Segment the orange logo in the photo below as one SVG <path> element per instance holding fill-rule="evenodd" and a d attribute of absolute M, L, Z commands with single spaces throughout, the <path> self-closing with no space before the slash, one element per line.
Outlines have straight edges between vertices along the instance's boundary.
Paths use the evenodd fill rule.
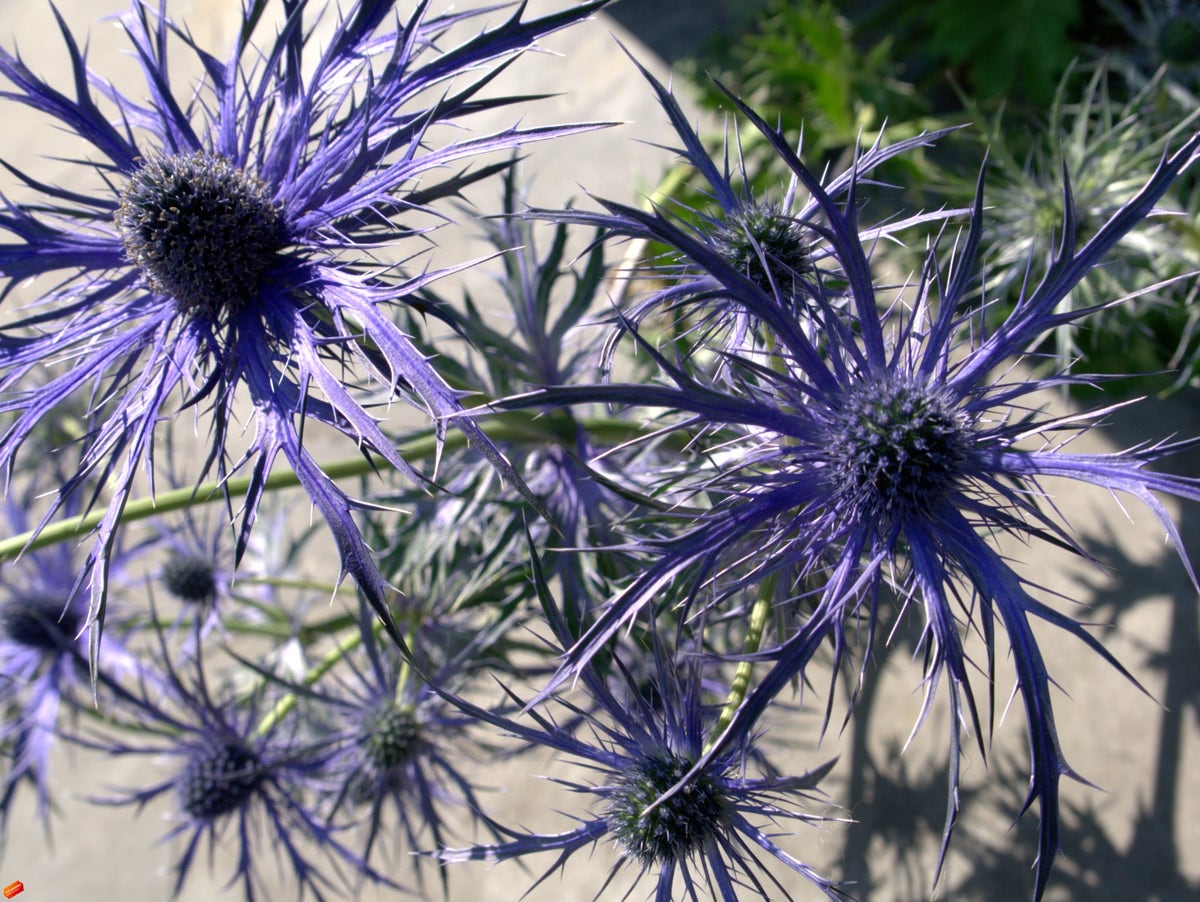
<path fill-rule="evenodd" d="M 24 884 L 19 880 L 11 883 L 5 887 L 4 886 L 3 893 L 5 899 L 11 899 L 24 891 Z"/>

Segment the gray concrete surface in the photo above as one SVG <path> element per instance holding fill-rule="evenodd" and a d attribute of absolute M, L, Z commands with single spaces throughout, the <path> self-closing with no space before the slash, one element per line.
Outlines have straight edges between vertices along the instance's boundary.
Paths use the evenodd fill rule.
<path fill-rule="evenodd" d="M 1063 690 L 1056 698 L 1063 747 L 1073 767 L 1104 790 L 1064 783 L 1064 855 L 1049 900 L 1183 900 L 1200 898 L 1200 632 L 1196 595 L 1153 519 L 1130 504 L 1128 518 L 1112 498 L 1070 490 L 1055 495 L 1055 502 L 1112 570 L 1107 575 L 1084 569 L 1078 562 L 1019 546 L 1006 549 L 1034 579 L 1066 596 L 1060 605 L 1099 623 L 1105 642 L 1142 681 L 1152 698 L 1145 697 L 1074 639 L 1041 630 L 1046 655 Z M 919 709 L 919 669 L 904 635 L 880 659 L 875 678 L 852 727 L 815 748 L 812 715 L 800 714 L 794 728 L 778 728 L 784 759 L 799 770 L 841 756 L 827 794 L 860 824 L 848 832 L 835 825 L 814 828 L 787 848 L 827 873 L 858 882 L 858 896 L 872 901 L 925 899 L 943 806 L 946 711 L 942 705 L 903 757 L 897 753 Z M 646 141 L 671 141 L 654 100 L 614 41 L 616 35 L 663 78 L 669 74 L 659 54 L 672 58 L 704 27 L 710 6 L 719 26 L 733 4 L 626 0 L 607 16 L 546 41 L 553 54 L 531 56 L 504 77 L 524 90 L 562 93 L 528 112 L 529 124 L 574 119 L 622 120 L 623 126 L 533 149 L 534 202 L 549 205 L 589 192 L 635 202 L 670 160 Z M 58 755 L 55 765 L 61 788 L 52 844 L 33 828 L 29 804 L 15 812 L 9 845 L 0 854 L 0 886 L 22 879 L 29 902 L 154 900 L 169 898 L 169 870 L 179 843 L 157 843 L 166 826 L 161 807 L 141 812 L 93 807 L 78 797 L 145 781 L 146 763 L 98 761 L 82 753 Z M 1029 897 L 1034 819 L 1009 827 L 1024 793 L 1025 741 L 1019 704 L 999 723 L 987 765 L 971 750 L 965 768 L 965 809 L 940 897 L 997 901 Z M 552 809 L 571 810 L 574 798 L 538 776 L 552 771 L 553 761 L 535 758 L 480 771 L 496 790 L 487 797 L 511 822 L 563 831 L 571 823 Z M 1169 433 L 1200 434 L 1197 397 L 1194 393 L 1149 406 L 1146 416 L 1119 416 L 1113 428 L 1081 440 L 1075 450 L 1110 450 Z M 63 56 L 47 3 L 0 0 L 0 39 L 43 73 L 62 66 Z M 61 139 L 44 121 L 6 104 L 0 106 L 0 157 L 52 179 L 69 168 L 37 157 L 58 152 Z M 120 33 L 101 17 L 126 8 L 123 0 L 60 0 L 58 5 L 77 32 L 89 34 L 92 61 L 105 71 L 133 76 Z M 506 902 L 519 898 L 532 879 L 515 866 L 464 865 L 454 881 L 452 899 Z M 188 23 L 202 45 L 224 52 L 236 22 L 236 0 L 171 1 L 170 12 Z M 527 897 L 544 902 L 592 899 L 612 860 L 612 850 L 602 846 Z M 1189 547 L 1200 558 L 1200 510 L 1170 504 Z M 216 898 L 221 881 L 204 876 L 203 860 L 180 898 L 192 902 Z M 441 254 L 472 254 L 484 250 L 470 241 L 460 244 L 446 233 Z M 266 898 L 290 899 L 295 893 L 286 882 L 275 885 Z M 1194 452 L 1176 466 L 1200 476 L 1200 461 Z M 533 0 L 531 13 L 559 8 L 564 0 Z M 1002 706 L 1013 681 L 1002 670 L 997 695 Z M 793 879 L 797 899 L 813 894 Z M 364 891 L 357 899 L 386 898 L 386 894 Z M 0 174 L 0 188 L 11 189 L 11 178 Z"/>

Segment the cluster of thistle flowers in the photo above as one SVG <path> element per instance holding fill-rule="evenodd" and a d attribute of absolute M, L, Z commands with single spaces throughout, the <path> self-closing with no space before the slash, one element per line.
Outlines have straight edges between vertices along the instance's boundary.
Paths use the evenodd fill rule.
<path fill-rule="evenodd" d="M 769 716 L 795 716 L 790 687 L 834 683 L 841 669 L 865 670 L 885 603 L 922 623 L 927 712 L 945 686 L 952 777 L 942 855 L 955 822 L 962 735 L 988 735 L 975 692 L 992 697 L 994 656 L 1008 646 L 1029 729 L 1029 795 L 1041 825 L 1033 895 L 1045 892 L 1058 849 L 1060 779 L 1074 775 L 1059 745 L 1049 691 L 1052 675 L 1031 623 L 1044 620 L 1121 667 L 1084 627 L 1052 608 L 993 545 L 999 532 L 1085 554 L 1043 493 L 1042 480 L 1063 478 L 1141 500 L 1180 547 L 1160 494 L 1200 500 L 1200 483 L 1149 469 L 1194 442 L 1149 444 L 1105 457 L 1068 453 L 1065 443 L 1104 413 L 1055 419 L 1037 412 L 1029 396 L 1078 376 L 1025 377 L 1017 364 L 1060 326 L 1081 321 L 1105 305 L 1064 307 L 1063 299 L 1143 222 L 1200 150 L 1200 134 L 1184 139 L 1095 231 L 1079 235 L 1069 181 L 1049 258 L 1032 258 L 1017 301 L 998 319 L 978 296 L 985 201 L 982 180 L 972 208 L 859 225 L 859 204 L 873 168 L 939 136 L 863 148 L 847 172 L 820 179 L 780 134 L 731 97 L 793 175 L 777 194 L 755 197 L 729 161 L 712 161 L 672 95 L 646 73 L 691 165 L 707 180 L 712 206 L 522 211 L 516 178 L 505 161 L 438 177 L 475 157 L 595 127 L 516 128 L 476 138 L 440 126 L 532 98 L 487 96 L 495 66 L 604 3 L 524 21 L 522 9 L 433 16 L 424 4 L 397 26 L 392 2 L 354 2 L 317 50 L 306 0 L 285 0 L 275 35 L 257 35 L 269 3 L 248 0 L 235 52 L 222 62 L 141 1 L 122 20 L 146 76 L 146 100 L 132 100 L 92 70 L 64 24 L 74 95 L 63 94 L 8 51 L 0 51 L 6 98 L 55 118 L 91 145 L 85 165 L 102 187 L 87 193 L 16 173 L 36 201 L 4 204 L 0 271 L 10 286 L 33 279 L 33 300 L 0 330 L 0 455 L 10 479 L 4 594 L 0 609 L 5 815 L 26 786 L 50 817 L 54 744 L 67 741 L 106 755 L 168 757 L 163 780 L 101 801 L 172 805 L 179 890 L 203 845 L 232 845 L 232 881 L 253 899 L 271 859 L 317 899 L 370 881 L 407 890 L 453 879 L 451 862 L 551 854 L 548 876 L 597 843 L 616 850 L 611 880 L 648 881 L 658 897 L 785 898 L 799 883 L 835 898 L 849 890 L 786 851 L 788 828 L 823 819 L 819 784 L 832 764 L 783 775 L 761 741 Z M 459 215 L 444 205 L 469 184 L 503 174 L 503 214 L 482 224 L 501 252 L 494 291 L 459 298 L 435 285 L 457 271 L 379 261 L 418 242 L 417 214 Z M 570 783 L 572 825 L 561 834 L 521 830 L 479 788 L 471 761 L 541 747 L 581 764 L 592 776 Z M 604 248 L 632 238 L 660 249 L 640 290 L 612 309 Z M 877 285 L 877 249 L 928 228 L 957 237 L 935 243 L 908 286 Z M 288 539 L 286 517 L 265 515 L 287 485 L 302 490 L 322 526 Z M 173 90 L 167 47 L 195 52 L 204 82 Z M 334 464 L 311 456 L 313 429 L 349 439 L 357 456 Z M 388 418 L 395 399 L 430 413 L 428 432 L 404 432 Z M 596 230 L 569 272 L 571 228 Z M 202 455 L 185 453 L 179 438 L 200 423 Z M 548 251 L 539 252 L 535 222 L 553 224 Z M 983 661 L 968 660 L 968 635 L 983 639 Z M 330 573 L 314 543 L 333 540 Z"/>
<path fill-rule="evenodd" d="M 994 207 L 985 236 L 989 295 L 1003 301 L 1015 299 L 1024 288 L 1030 259 L 1041 259 L 1050 251 L 1063 214 L 1062 177 L 1070 178 L 1081 232 L 1094 232 L 1151 176 L 1163 156 L 1195 128 L 1200 109 L 1200 5 L 1186 0 L 1130 5 L 1103 0 L 1102 5 L 1127 34 L 1129 46 L 1078 60 L 1065 72 L 1043 121 L 1029 122 L 1012 113 L 989 115 L 968 103 L 972 120 L 991 121 L 984 134 L 991 163 L 989 200 Z M 1158 204 L 1165 215 L 1120 239 L 1111 260 L 1087 274 L 1064 300 L 1064 306 L 1088 309 L 1109 303 L 1094 315 L 1058 326 L 1054 334 L 1052 365 L 1064 368 L 1082 359 L 1081 371 L 1119 375 L 1158 374 L 1155 387 L 1195 385 L 1200 377 L 1200 318 L 1195 281 L 1187 277 L 1200 265 L 1200 245 L 1194 227 L 1200 204 L 1194 176 L 1176 182 Z"/>

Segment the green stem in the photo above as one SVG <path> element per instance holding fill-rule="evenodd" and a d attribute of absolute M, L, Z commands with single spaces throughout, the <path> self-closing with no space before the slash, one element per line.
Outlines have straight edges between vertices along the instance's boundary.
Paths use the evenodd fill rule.
<path fill-rule="evenodd" d="M 602 444 L 618 444 L 648 433 L 644 428 L 624 420 L 602 416 L 579 422 L 550 413 L 512 412 L 486 415 L 488 437 L 499 442 L 556 442 L 572 448 L 576 429 L 581 427 Z M 127 502 L 120 516 L 123 524 L 191 507 L 246 495 L 252 477 L 236 477 L 221 482 L 207 482 L 192 488 L 182 488 Z M 86 535 L 101 523 L 106 512 L 102 510 L 52 523 L 41 529 L 0 540 L 0 564 L 24 553 Z M 364 455 L 323 465 L 321 469 L 332 480 L 368 476 L 387 466 L 386 461 Z M 314 685 L 319 679 L 362 642 L 362 633 L 357 630 L 345 637 L 305 675 L 304 686 Z M 433 457 L 439 451 L 439 440 L 431 430 L 398 445 L 396 451 L 405 461 Z M 255 736 L 265 735 L 295 708 L 299 695 L 290 693 L 281 698 L 256 727 Z M 281 470 L 268 476 L 265 492 L 297 487 L 300 481 L 292 470 Z M 466 446 L 467 438 L 456 430 L 441 439 L 440 450 L 454 452 Z M 344 628 L 354 621 L 336 617 L 322 626 Z M 261 628 L 261 634 L 276 635 L 268 625 Z"/>
<path fill-rule="evenodd" d="M 252 477 L 244 476 L 220 482 L 210 481 L 191 488 L 182 488 L 127 502 L 121 514 L 122 524 L 145 519 L 189 507 L 244 496 L 250 487 Z M 63 542 L 89 533 L 103 521 L 106 511 L 102 509 L 49 524 L 40 529 L 20 534 L 0 541 L 0 563 L 17 557 L 23 553 Z M 489 414 L 487 433 L 495 441 L 570 441 L 571 437 L 561 434 L 556 416 L 522 413 Z M 322 470 L 332 480 L 367 476 L 389 466 L 381 458 L 360 456 L 323 465 Z M 637 425 L 611 418 L 599 418 L 582 423 L 585 429 L 602 441 L 624 441 L 642 432 Z M 398 445 L 397 451 L 404 460 L 418 460 L 433 457 L 438 451 L 438 440 L 431 430 Z M 292 470 L 281 470 L 271 474 L 266 481 L 265 491 L 276 491 L 296 487 L 301 483 Z M 460 432 L 452 431 L 442 439 L 442 452 L 453 452 L 466 446 L 468 439 Z"/>
<path fill-rule="evenodd" d="M 122 510 L 121 521 L 126 523 L 161 515 L 195 505 L 212 503 L 228 497 L 241 497 L 248 491 L 252 477 L 245 476 L 226 480 L 223 485 L 217 481 L 207 482 L 191 488 L 182 488 L 160 493 L 155 496 L 130 500 Z M 31 531 L 0 541 L 0 562 L 17 557 L 22 553 L 62 542 L 89 533 L 103 521 L 106 511 L 102 509 L 48 524 L 35 534 Z M 322 469 L 332 480 L 370 474 L 386 463 L 360 456 L 355 458 L 323 465 Z M 274 491 L 299 486 L 299 479 L 292 470 L 282 470 L 271 474 L 266 481 L 266 491 Z M 432 455 L 436 441 L 430 436 L 408 442 L 401 446 L 401 452 L 413 458 Z"/>
<path fill-rule="evenodd" d="M 318 681 L 350 652 L 361 645 L 363 637 L 361 630 L 356 630 L 344 638 L 315 664 L 304 676 L 303 686 L 312 686 Z M 294 692 L 290 692 L 281 698 L 256 727 L 253 736 L 258 737 L 264 736 L 288 715 L 296 706 L 299 696 Z"/>
<path fill-rule="evenodd" d="M 690 164 L 683 161 L 672 166 L 666 173 L 650 195 L 645 198 L 641 206 L 646 212 L 651 212 L 665 201 L 675 196 L 675 194 L 686 186 L 697 170 Z"/>
<path fill-rule="evenodd" d="M 311 591 L 332 596 L 340 594 L 347 595 L 354 595 L 352 591 L 344 586 L 334 586 L 325 581 L 301 579 L 292 579 L 281 577 L 265 576 L 261 577 L 239 577 L 237 584 L 238 589 L 249 585 L 262 586 L 267 586 L 272 588 Z"/>
<path fill-rule="evenodd" d="M 777 583 L 777 573 L 772 573 L 763 580 L 758 595 L 750 613 L 748 630 L 743 645 L 743 654 L 750 655 L 759 650 L 770 610 Z M 749 688 L 753 666 L 752 661 L 741 661 L 737 666 L 728 697 L 719 717 L 714 726 L 711 735 L 714 739 L 722 735 L 731 722 L 737 710 L 745 699 Z"/>
<path fill-rule="evenodd" d="M 752 654 L 759 650 L 777 583 L 777 573 L 772 573 L 765 578 L 760 586 L 759 592 L 750 614 L 748 629 L 743 645 L 743 654 Z M 736 668 L 729 695 L 712 731 L 713 741 L 724 733 L 747 694 L 754 664 L 749 661 L 740 661 Z M 776 343 L 773 335 L 768 332 L 767 341 L 772 370 L 783 373 L 785 365 L 780 355 L 775 353 Z"/>

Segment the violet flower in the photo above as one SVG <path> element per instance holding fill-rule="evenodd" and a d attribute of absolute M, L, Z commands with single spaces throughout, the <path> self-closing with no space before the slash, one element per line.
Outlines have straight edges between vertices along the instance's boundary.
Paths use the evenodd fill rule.
<path fill-rule="evenodd" d="M 660 802 L 664 804 L 743 736 L 777 694 L 803 674 L 816 649 L 831 639 L 839 663 L 849 655 L 848 629 L 862 625 L 870 649 L 881 593 L 894 591 L 907 615 L 924 617 L 928 699 L 947 684 L 951 708 L 951 782 L 945 841 L 956 819 L 960 723 L 970 720 L 981 734 L 963 641 L 969 631 L 983 637 L 988 661 L 980 663 L 990 696 L 999 622 L 1006 634 L 1030 733 L 1030 787 L 1022 812 L 1038 802 L 1041 825 L 1033 895 L 1042 897 L 1058 850 L 1059 782 L 1074 773 L 1059 746 L 1050 695 L 1052 657 L 1036 641 L 1031 622 L 1043 620 L 1078 638 L 1119 669 L 1113 657 L 1081 624 L 1048 606 L 988 538 L 1000 532 L 1087 555 L 1055 513 L 1042 482 L 1052 476 L 1131 497 L 1147 506 L 1187 563 L 1179 534 L 1157 495 L 1200 500 L 1200 481 L 1153 472 L 1148 466 L 1197 442 L 1150 442 L 1109 456 L 1070 453 L 1068 437 L 1096 425 L 1107 411 L 1053 418 L 1038 412 L 1032 395 L 1076 376 L 1025 377 L 1013 367 L 1058 326 L 1082 320 L 1097 308 L 1060 311 L 1060 302 L 1128 232 L 1152 214 L 1160 197 L 1200 153 L 1200 133 L 1161 161 L 1148 181 L 1086 241 L 1079 241 L 1069 183 L 1063 186 L 1065 211 L 1058 248 L 1040 281 L 1029 285 L 1002 322 L 989 322 L 990 304 L 970 303 L 985 218 L 982 177 L 968 231 L 945 266 L 934 246 L 911 299 L 880 299 L 858 217 L 857 180 L 853 170 L 839 200 L 800 162 L 782 135 L 738 103 L 813 200 L 805 226 L 827 246 L 842 286 L 823 290 L 819 269 L 803 315 L 759 287 L 719 251 L 679 229 L 660 212 L 645 213 L 609 203 L 610 214 L 577 216 L 625 234 L 646 232 L 686 253 L 772 339 L 757 350 L 721 349 L 728 375 L 719 381 L 641 340 L 640 349 L 658 361 L 663 383 L 556 387 L 505 401 L 510 408 L 599 402 L 679 411 L 695 436 L 706 436 L 713 467 L 693 480 L 713 503 L 686 516 L 678 534 L 641 543 L 654 560 L 619 593 L 572 648 L 539 699 L 545 699 L 567 680 L 580 676 L 631 619 L 653 609 L 667 588 L 690 604 L 716 605 L 771 576 L 780 586 L 772 604 L 797 613 L 762 657 L 775 661 L 713 746 Z"/>
<path fill-rule="evenodd" d="M 838 887 L 781 847 L 776 840 L 779 823 L 817 823 L 828 818 L 793 807 L 797 801 L 816 801 L 820 780 L 832 769 L 833 761 L 800 776 L 747 775 L 747 764 L 758 759 L 754 729 L 740 731 L 718 754 L 704 754 L 717 709 L 705 699 L 701 655 L 672 652 L 652 625 L 646 663 L 650 682 L 624 666 L 618 654 L 607 658 L 607 675 L 591 661 L 580 667 L 579 683 L 589 699 L 586 709 L 558 696 L 551 703 L 565 712 L 564 722 L 529 705 L 525 712 L 534 726 L 455 698 L 462 711 L 513 736 L 528 746 L 551 749 L 591 772 L 589 782 L 554 781 L 590 801 L 586 813 L 573 816 L 579 825 L 563 833 L 540 833 L 502 828 L 512 839 L 495 844 L 437 851 L 434 855 L 445 862 L 518 860 L 535 853 L 554 852 L 558 857 L 536 882 L 563 868 L 572 854 L 604 842 L 614 845 L 618 857 L 595 898 L 606 897 L 614 880 L 632 869 L 631 894 L 642 877 L 654 884 L 656 902 L 713 897 L 729 902 L 745 897 L 739 888 L 763 899 L 792 899 L 788 887 L 759 861 L 764 852 L 789 868 L 831 900 L 844 897 Z M 550 595 L 536 559 L 532 576 L 550 626 L 561 640 L 569 637 L 569 626 L 560 606 Z M 670 799 L 653 804 L 673 787 L 679 788 Z"/>
<path fill-rule="evenodd" d="M 331 678 L 309 688 L 297 689 L 303 696 L 301 712 L 330 753 L 322 767 L 326 787 L 320 793 L 328 822 L 354 831 L 365 862 L 379 856 L 378 869 L 391 873 L 411 866 L 422 890 L 425 875 L 421 859 L 412 854 L 431 845 L 443 847 L 450 836 L 447 812 L 464 811 L 472 823 L 491 828 L 474 784 L 464 772 L 464 763 L 496 754 L 474 735 L 477 721 L 453 707 L 364 620 L 359 653 L 346 657 Z M 483 669 L 485 648 L 505 627 L 482 628 L 457 651 L 441 647 L 427 648 L 420 634 L 409 637 L 409 645 L 427 677 L 444 686 L 461 689 L 474 668 Z M 449 898 L 448 871 L 439 872 L 444 895 Z"/>
<path fill-rule="evenodd" d="M 53 783 L 50 776 L 50 754 L 57 741 L 65 715 L 110 699 L 113 682 L 137 675 L 146 679 L 144 667 L 126 648 L 118 634 L 105 643 L 99 658 L 95 685 L 89 680 L 85 631 L 87 603 L 78 590 L 79 560 L 72 546 L 61 544 L 24 554 L 20 560 L 6 563 L 0 570 L 0 708 L 0 759 L 6 766 L 0 781 L 0 847 L 11 806 L 21 785 L 31 785 L 37 798 L 36 813 L 49 831 Z M 118 543 L 110 560 L 110 579 L 123 590 L 133 583 L 126 569 L 149 548 L 146 543 L 126 550 Z M 4 499 L 5 527 L 17 534 L 26 531 L 33 490 L 21 497 Z"/>
<path fill-rule="evenodd" d="M 674 149 L 683 164 L 693 169 L 704 180 L 694 190 L 710 202 L 696 210 L 672 198 L 653 198 L 650 211 L 600 199 L 607 212 L 536 210 L 533 215 L 547 220 L 591 225 L 607 234 L 643 241 L 668 250 L 631 275 L 647 277 L 653 289 L 621 312 L 633 327 L 655 312 L 674 315 L 698 350 L 745 350 L 795 330 L 814 338 L 806 307 L 846 297 L 847 275 L 839 269 L 843 261 L 831 236 L 816 223 L 822 208 L 798 173 L 774 191 L 754 192 L 741 159 L 740 143 L 727 141 L 723 161 L 714 161 L 671 92 L 637 62 L 683 145 Z M 850 197 L 875 168 L 914 149 L 930 145 L 954 129 L 946 129 L 883 145 L 881 138 L 858 156 L 848 170 L 822 181 L 822 190 L 831 200 Z M 866 244 L 889 242 L 899 244 L 901 233 L 925 223 L 945 220 L 958 211 L 939 210 L 895 219 L 859 230 L 858 239 Z M 737 165 L 731 165 L 731 151 L 737 154 Z"/>
<path fill-rule="evenodd" d="M 484 136 L 443 138 L 438 126 L 528 98 L 483 96 L 497 68 L 546 34 L 584 18 L 604 5 L 598 0 L 526 22 L 517 13 L 446 51 L 439 46 L 447 30 L 493 10 L 431 16 L 425 1 L 393 31 L 393 0 L 358 0 L 346 7 L 324 49 L 314 48 L 309 0 L 283 0 L 284 24 L 254 45 L 268 0 L 246 0 L 237 45 L 224 61 L 210 54 L 166 17 L 165 7 L 136 0 L 121 21 L 145 79 L 145 100 L 129 97 L 95 71 L 56 11 L 71 62 L 72 94 L 63 93 L 38 76 L 14 53 L 0 49 L 0 77 L 11 86 L 2 96 L 44 114 L 91 146 L 83 166 L 103 187 L 88 194 L 11 171 L 42 199 L 23 204 L 5 200 L 0 216 L 0 274 L 10 285 L 44 275 L 49 288 L 0 332 L 0 409 L 18 415 L 0 439 L 0 467 L 11 469 L 27 437 L 51 408 L 75 397 L 88 397 L 97 425 L 86 435 L 78 473 L 61 488 L 55 512 L 84 479 L 107 484 L 112 491 L 85 570 L 90 574 L 93 663 L 104 615 L 107 568 L 121 514 L 140 471 L 153 469 L 152 442 L 162 423 L 188 407 L 205 412 L 209 432 L 199 476 L 250 469 L 235 556 L 243 553 L 268 476 L 282 454 L 336 538 L 341 564 L 387 623 L 386 588 L 351 513 L 360 503 L 334 484 L 304 446 L 302 423 L 311 420 L 344 434 L 354 446 L 418 480 L 422 479 L 396 452 L 368 406 L 378 400 L 347 380 L 374 381 L 385 399 L 401 398 L 430 412 L 439 434 L 452 419 L 516 486 L 523 485 L 473 421 L 458 419 L 459 398 L 391 316 L 394 308 L 410 303 L 415 291 L 451 270 L 405 273 L 372 257 L 373 248 L 401 245 L 420 231 L 410 223 L 437 201 L 508 165 L 453 171 L 476 156 L 579 131 L 581 127 L 512 128 Z M 192 53 L 206 75 L 199 87 L 173 85 L 168 48 Z M 234 406 L 243 393 L 253 408 L 245 451 L 234 451 Z M 29 378 L 51 364 L 63 364 L 54 377 L 33 387 Z"/>
<path fill-rule="evenodd" d="M 96 804 L 145 806 L 160 799 L 171 799 L 170 827 L 163 840 L 181 839 L 174 870 L 173 895 L 181 893 L 201 846 L 207 845 L 210 858 L 223 846 L 232 845 L 233 870 L 228 885 L 239 884 L 248 902 L 257 898 L 267 861 L 277 862 L 295 880 L 298 899 L 310 894 L 317 900 L 347 879 L 343 867 L 357 877 L 396 886 L 341 841 L 316 808 L 328 758 L 328 746 L 295 728 L 295 721 L 265 721 L 264 695 L 247 696 L 229 684 L 211 690 L 200 653 L 185 662 L 194 673 L 186 678 L 173 663 L 159 631 L 159 658 L 165 673 L 161 685 L 129 687 L 116 698 L 123 727 L 136 729 L 127 735 L 72 733 L 69 738 L 80 746 L 112 756 L 141 756 L 169 764 L 171 771 L 164 779 L 138 788 L 114 790 L 115 795 L 90 797 Z"/>

